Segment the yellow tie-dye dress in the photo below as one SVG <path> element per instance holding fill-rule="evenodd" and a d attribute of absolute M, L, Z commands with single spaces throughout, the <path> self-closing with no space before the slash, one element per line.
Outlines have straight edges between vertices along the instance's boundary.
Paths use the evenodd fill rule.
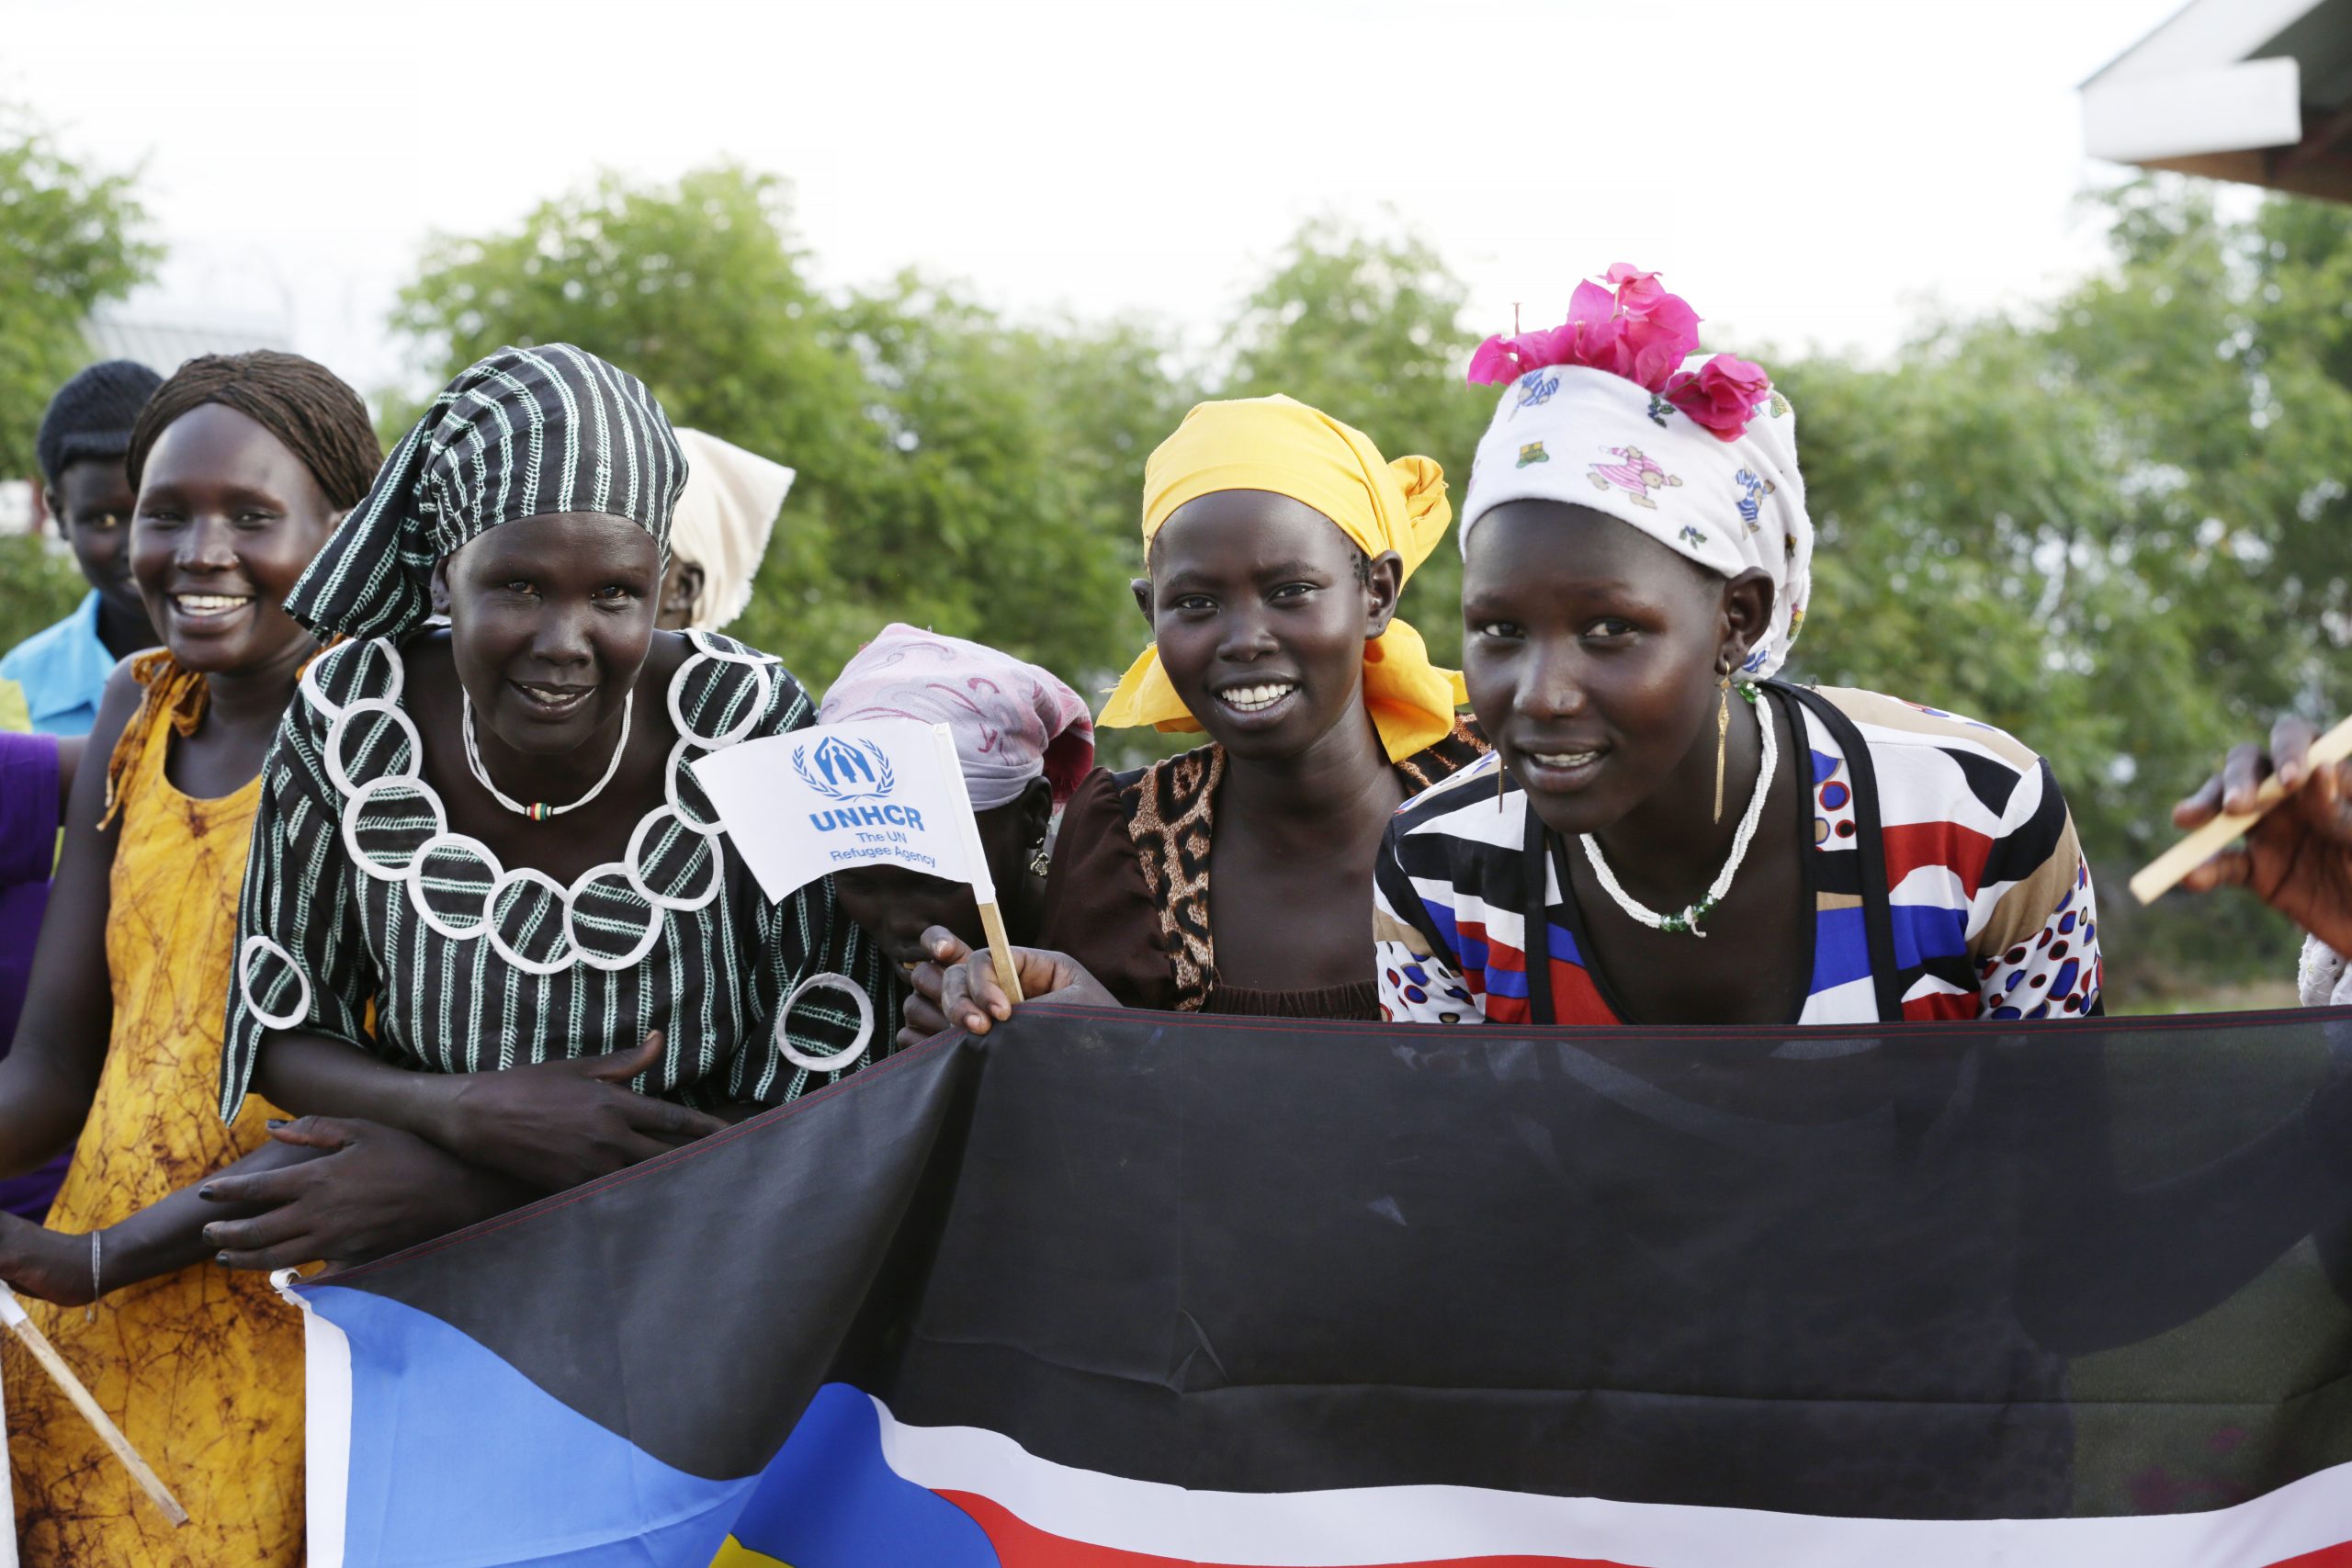
<path fill-rule="evenodd" d="M 188 1511 L 191 1522 L 174 1530 L 13 1338 L 6 1346 L 4 1396 L 22 1561 L 29 1568 L 242 1568 L 300 1564 L 303 1550 L 303 1367 L 300 1320 L 259 1274 L 227 1271 L 209 1261 L 111 1292 L 86 1324 L 84 1310 L 26 1301 L 27 1309 Z M 112 1034 L 96 1098 L 48 1224 L 73 1235 L 111 1224 L 220 1168 L 260 1145 L 273 1108 L 249 1100 L 232 1129 L 217 1116 L 222 1030 L 240 892 L 261 781 L 216 800 L 187 797 L 169 784 L 163 767 L 175 726 L 192 730 L 202 705 L 201 684 L 159 653 L 144 656 L 139 671 L 150 693 L 114 759 L 122 828 L 112 871 L 106 947 L 113 998 Z"/>

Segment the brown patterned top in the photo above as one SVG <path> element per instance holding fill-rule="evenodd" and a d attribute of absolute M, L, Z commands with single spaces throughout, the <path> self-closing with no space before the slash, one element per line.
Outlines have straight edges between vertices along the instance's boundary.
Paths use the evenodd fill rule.
<path fill-rule="evenodd" d="M 1247 1011 L 1261 1016 L 1378 1018 L 1369 939 L 1362 984 L 1295 992 L 1230 989 L 1218 983 L 1209 913 L 1209 881 L 1215 805 L 1227 761 L 1221 748 L 1212 744 L 1121 776 L 1098 769 L 1082 783 L 1065 811 L 1044 907 L 1041 944 L 1077 958 L 1125 1005 L 1163 1010 Z M 1453 735 L 1394 765 L 1409 798 L 1483 755 L 1487 746 L 1474 727 L 1459 721 Z"/>

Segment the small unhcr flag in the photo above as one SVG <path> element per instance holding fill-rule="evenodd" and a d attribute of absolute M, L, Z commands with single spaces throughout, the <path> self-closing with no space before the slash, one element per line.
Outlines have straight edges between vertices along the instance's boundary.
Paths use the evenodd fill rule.
<path fill-rule="evenodd" d="M 949 728 L 908 719 L 888 719 L 812 728 L 737 745 L 696 760 L 692 766 L 735 844 L 770 899 L 778 901 L 821 876 L 857 867 L 892 865 L 974 886 L 978 902 L 992 902 L 994 892 Z"/>

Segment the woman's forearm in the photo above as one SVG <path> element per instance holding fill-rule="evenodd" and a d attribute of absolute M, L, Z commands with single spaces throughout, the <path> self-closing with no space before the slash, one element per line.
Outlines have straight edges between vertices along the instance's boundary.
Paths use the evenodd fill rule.
<path fill-rule="evenodd" d="M 86 1120 L 96 1086 L 64 1066 L 67 1055 L 44 1049 L 27 1038 L 21 1032 L 17 1048 L 0 1062 L 0 1176 L 19 1176 L 38 1168 L 72 1145 Z"/>
<path fill-rule="evenodd" d="M 293 1166 L 319 1157 L 322 1151 L 270 1140 L 235 1162 L 190 1187 L 183 1189 L 104 1229 L 99 1237 L 97 1279 L 103 1291 L 108 1292 L 212 1258 L 217 1250 L 202 1235 L 204 1225 L 214 1221 L 246 1217 L 260 1211 L 259 1205 L 208 1201 L 198 1194 L 209 1181 L 231 1175 L 252 1175 Z"/>
<path fill-rule="evenodd" d="M 278 1031 L 266 1037 L 256 1066 L 255 1088 L 266 1100 L 294 1114 L 344 1117 L 376 1122 L 446 1145 L 450 1142 L 450 1115 L 465 1076 L 405 1070 L 337 1040 L 309 1033 Z"/>

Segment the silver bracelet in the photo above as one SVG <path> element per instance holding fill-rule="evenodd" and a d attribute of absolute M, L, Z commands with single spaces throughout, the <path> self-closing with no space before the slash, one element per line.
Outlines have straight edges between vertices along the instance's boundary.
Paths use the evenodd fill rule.
<path fill-rule="evenodd" d="M 96 1302 L 103 1293 L 101 1280 L 102 1248 L 102 1232 L 95 1229 L 90 1233 L 91 1251 L 91 1277 L 93 1294 L 92 1301 L 85 1309 L 85 1323 L 95 1322 Z"/>

